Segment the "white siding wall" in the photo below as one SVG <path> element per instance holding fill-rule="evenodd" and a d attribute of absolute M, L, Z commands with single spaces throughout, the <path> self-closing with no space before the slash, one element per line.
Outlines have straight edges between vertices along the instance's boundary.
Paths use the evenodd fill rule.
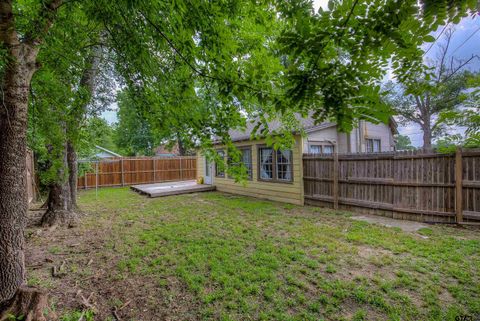
<path fill-rule="evenodd" d="M 309 152 L 309 148 L 308 147 L 309 143 L 317 142 L 321 142 L 334 145 L 338 144 L 338 135 L 337 131 L 336 126 L 331 127 L 322 129 L 312 132 L 308 133 L 306 139 L 303 139 L 303 151 L 307 153 Z"/>
<path fill-rule="evenodd" d="M 345 153 L 349 152 L 353 153 L 366 151 L 366 146 L 365 139 L 369 138 L 381 140 L 381 150 L 382 152 L 394 150 L 394 142 L 393 135 L 389 126 L 385 124 L 375 124 L 363 121 L 360 125 L 354 128 L 350 134 L 342 133 L 337 132 L 337 127 L 324 128 L 307 134 L 307 136 L 303 140 L 303 149 L 306 153 L 309 151 L 308 147 L 309 143 L 316 142 L 334 142 L 337 146 L 337 151 L 340 153 Z M 348 139 L 350 139 L 350 150 L 348 150 Z"/>
<path fill-rule="evenodd" d="M 365 121 L 364 126 L 364 139 L 368 138 L 379 139 L 381 140 L 381 152 L 389 151 L 393 151 L 394 147 L 393 135 L 389 126 L 385 124 L 373 124 Z M 362 150 L 365 151 L 365 143 Z"/>

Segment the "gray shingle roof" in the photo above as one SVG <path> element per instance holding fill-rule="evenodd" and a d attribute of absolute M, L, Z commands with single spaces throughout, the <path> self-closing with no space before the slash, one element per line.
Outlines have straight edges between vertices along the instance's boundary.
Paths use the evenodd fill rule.
<path fill-rule="evenodd" d="M 254 120 L 255 121 L 247 121 L 247 124 L 245 130 L 230 130 L 229 133 L 231 137 L 232 141 L 236 141 L 249 140 L 254 129 L 258 121 Z M 315 125 L 315 121 L 312 117 L 303 118 L 299 115 L 296 117 L 299 122 L 301 127 L 307 132 L 337 125 L 335 123 L 327 122 Z M 282 125 L 281 121 L 276 120 L 268 122 L 269 133 L 281 129 Z M 257 132 L 258 134 L 263 127 L 262 125 Z"/>

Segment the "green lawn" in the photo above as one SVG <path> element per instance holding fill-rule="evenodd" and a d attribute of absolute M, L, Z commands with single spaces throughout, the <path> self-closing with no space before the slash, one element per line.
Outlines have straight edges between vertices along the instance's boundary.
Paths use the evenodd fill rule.
<path fill-rule="evenodd" d="M 308 207 L 302 207 L 219 193 L 207 193 L 149 199 L 125 189 L 100 189 L 97 200 L 94 191 L 80 193 L 80 205 L 87 214 L 76 231 L 80 250 L 78 255 L 67 243 L 50 246 L 49 255 L 69 255 L 68 277 L 53 280 L 49 287 L 60 294 L 64 283 L 75 284 L 87 294 L 90 290 L 97 293 L 97 320 L 109 319 L 112 306 L 121 307 L 122 320 L 198 319 L 245 320 L 454 320 L 458 315 L 480 315 L 480 232 L 444 226 L 433 226 L 418 233 L 410 233 L 352 220 L 347 213 Z M 34 270 L 30 276 L 46 284 L 48 275 Z M 42 237 L 32 237 L 31 242 L 37 247 L 46 246 Z M 59 295 L 55 298 L 58 309 L 74 305 L 63 303 Z M 89 258 L 93 258 L 93 265 L 84 264 Z M 106 292 L 104 287 L 114 287 Z"/>

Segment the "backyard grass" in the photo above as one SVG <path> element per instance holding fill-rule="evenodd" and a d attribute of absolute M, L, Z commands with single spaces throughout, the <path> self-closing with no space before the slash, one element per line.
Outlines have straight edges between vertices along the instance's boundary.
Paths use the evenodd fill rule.
<path fill-rule="evenodd" d="M 89 312 L 87 320 L 114 320 L 112 310 L 123 320 L 439 320 L 456 320 L 459 316 L 480 316 L 480 231 L 433 225 L 416 233 L 407 233 L 395 228 L 388 228 L 350 219 L 351 214 L 311 207 L 302 207 L 219 193 L 205 193 L 149 199 L 123 189 L 100 189 L 96 198 L 95 191 L 81 192 L 80 205 L 86 214 L 77 228 L 48 231 L 31 226 L 28 230 L 29 283 L 49 289 L 54 310 L 65 320 L 78 320 L 82 309 Z M 63 265 L 65 272 L 61 277 L 52 277 L 50 267 Z M 82 297 L 90 299 L 91 306 L 81 305 Z"/>

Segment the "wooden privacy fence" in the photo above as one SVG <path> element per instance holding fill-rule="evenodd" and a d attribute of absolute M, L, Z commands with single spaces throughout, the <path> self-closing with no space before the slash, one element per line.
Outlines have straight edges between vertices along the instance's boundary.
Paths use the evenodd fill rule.
<path fill-rule="evenodd" d="M 143 184 L 196 179 L 196 157 L 179 157 L 157 158 L 153 157 L 137 158 L 123 158 L 112 158 L 95 161 L 79 161 L 79 165 L 82 164 L 81 167 L 87 167 L 87 170 L 83 176 L 79 177 L 77 183 L 79 189 L 113 186 L 125 186 L 137 184 Z"/>
<path fill-rule="evenodd" d="M 393 152 L 370 154 L 321 155 L 303 154 L 304 182 L 304 192 L 306 204 L 358 210 L 391 217 L 429 222 L 449 222 L 480 221 L 480 149 L 460 149 L 454 154 L 427 153 L 422 151 L 404 152 Z"/>

